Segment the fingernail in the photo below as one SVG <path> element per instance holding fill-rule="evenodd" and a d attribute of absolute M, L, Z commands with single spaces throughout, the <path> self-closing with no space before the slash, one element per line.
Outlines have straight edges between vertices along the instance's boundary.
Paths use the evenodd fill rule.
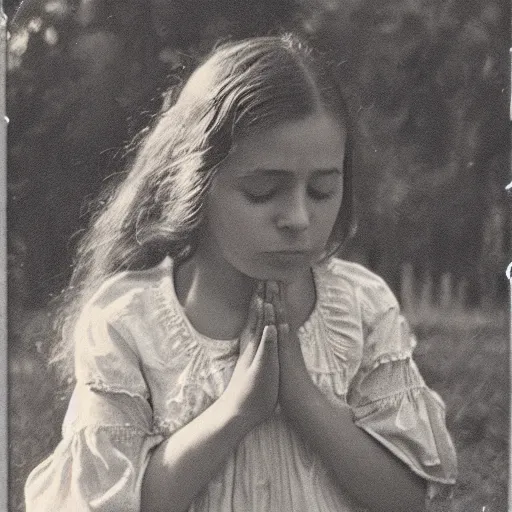
<path fill-rule="evenodd" d="M 277 340 L 277 331 L 275 325 L 266 325 L 263 330 L 262 335 L 264 337 L 268 338 L 270 333 L 272 334 L 272 338 L 275 340 Z"/>

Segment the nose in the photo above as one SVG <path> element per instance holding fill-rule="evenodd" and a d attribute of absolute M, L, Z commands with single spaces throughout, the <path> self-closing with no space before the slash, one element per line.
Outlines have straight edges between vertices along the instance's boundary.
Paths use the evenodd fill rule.
<path fill-rule="evenodd" d="M 286 229 L 299 232 L 306 230 L 310 225 L 310 215 L 307 198 L 305 191 L 300 190 L 296 190 L 287 195 L 284 201 L 277 220 L 277 227 L 280 229 Z"/>

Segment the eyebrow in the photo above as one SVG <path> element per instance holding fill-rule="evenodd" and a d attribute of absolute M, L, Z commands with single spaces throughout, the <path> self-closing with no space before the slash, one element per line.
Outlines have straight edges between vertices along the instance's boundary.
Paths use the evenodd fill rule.
<path fill-rule="evenodd" d="M 256 176 L 279 177 L 287 177 L 295 174 L 294 171 L 287 170 L 283 169 L 275 169 L 257 168 L 247 173 L 240 175 L 239 178 L 253 177 Z M 328 169 L 316 169 L 311 172 L 317 176 L 329 176 L 335 174 L 342 174 L 339 168 L 330 168 Z"/>

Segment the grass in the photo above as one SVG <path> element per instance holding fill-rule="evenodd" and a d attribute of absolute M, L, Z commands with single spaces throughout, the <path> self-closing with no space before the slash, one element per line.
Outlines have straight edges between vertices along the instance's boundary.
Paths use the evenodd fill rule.
<path fill-rule="evenodd" d="M 509 416 L 509 356 L 508 325 L 506 317 L 466 311 L 444 312 L 431 310 L 408 314 L 418 338 L 416 360 L 428 384 L 442 395 L 447 405 L 447 422 L 454 439 L 459 458 L 460 476 L 454 492 L 454 512 L 507 512 Z M 46 370 L 48 320 L 45 313 L 40 311 L 25 316 L 24 325 L 11 335 L 9 354 L 10 384 L 9 426 L 10 430 L 10 511 L 23 512 L 23 486 L 29 472 L 54 449 L 60 438 L 60 427 L 67 404 L 67 396 L 58 390 L 55 378 Z"/>
<path fill-rule="evenodd" d="M 459 478 L 455 490 L 454 512 L 507 512 L 507 490 L 509 474 L 509 412 L 510 398 L 508 326 L 504 318 L 493 317 L 484 322 L 482 313 L 475 315 L 473 319 L 469 316 L 463 322 L 459 317 L 451 326 L 449 322 L 434 325 L 419 324 L 414 327 L 418 338 L 416 360 L 428 385 L 440 393 L 447 405 L 447 425 L 453 436 L 459 459 Z"/>

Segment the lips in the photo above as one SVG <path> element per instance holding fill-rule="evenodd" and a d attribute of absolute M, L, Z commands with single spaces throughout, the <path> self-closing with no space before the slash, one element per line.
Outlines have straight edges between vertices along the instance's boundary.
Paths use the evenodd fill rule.
<path fill-rule="evenodd" d="M 310 261 L 313 255 L 313 251 L 304 249 L 295 249 L 291 250 L 287 249 L 288 250 L 271 251 L 265 252 L 264 255 L 269 259 L 275 262 L 282 263 L 290 263 L 299 262 L 301 263 Z"/>
<path fill-rule="evenodd" d="M 290 250 L 274 251 L 270 252 L 271 254 L 282 255 L 306 255 L 311 253 L 311 251 L 303 249 L 298 249 L 300 250 Z"/>

